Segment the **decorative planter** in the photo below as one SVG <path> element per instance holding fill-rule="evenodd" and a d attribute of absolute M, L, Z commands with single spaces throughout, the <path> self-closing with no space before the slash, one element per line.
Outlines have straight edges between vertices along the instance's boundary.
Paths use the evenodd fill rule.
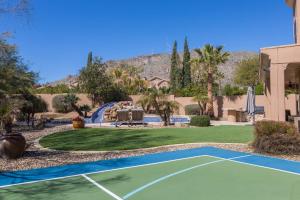
<path fill-rule="evenodd" d="M 73 128 L 79 129 L 80 128 L 84 128 L 85 126 L 85 125 L 84 121 L 74 121 L 73 119 L 72 124 L 73 122 Z"/>
<path fill-rule="evenodd" d="M 79 116 L 75 117 L 77 118 L 73 118 L 72 122 L 73 124 L 73 128 L 79 129 L 80 128 L 84 128 L 85 127 L 85 123 L 84 119 Z"/>
<path fill-rule="evenodd" d="M 19 157 L 24 153 L 26 146 L 26 141 L 24 137 L 20 134 L 11 134 L 7 135 L 4 135 L 0 136 L 0 157 L 7 159 L 15 159 Z"/>

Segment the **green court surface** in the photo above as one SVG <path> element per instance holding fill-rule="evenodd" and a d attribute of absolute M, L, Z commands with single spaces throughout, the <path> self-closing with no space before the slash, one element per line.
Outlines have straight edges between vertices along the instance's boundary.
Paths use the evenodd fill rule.
<path fill-rule="evenodd" d="M 0 189 L 0 200 L 124 200 L 128 199 L 137 200 L 214 200 L 300 200 L 300 175 L 270 168 L 257 166 L 237 161 L 237 159 L 248 156 L 241 156 L 227 159 L 203 155 L 201 156 L 193 157 L 137 166 L 79 175 L 67 178 L 61 178 L 5 187 Z"/>

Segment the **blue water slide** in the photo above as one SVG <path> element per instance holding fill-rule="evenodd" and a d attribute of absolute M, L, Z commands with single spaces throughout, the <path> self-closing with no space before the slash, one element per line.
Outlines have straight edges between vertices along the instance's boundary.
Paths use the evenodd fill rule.
<path fill-rule="evenodd" d="M 106 110 L 113 107 L 116 103 L 117 102 L 110 102 L 112 103 L 108 103 L 104 104 L 100 107 L 92 114 L 91 118 L 85 119 L 86 123 L 102 123 L 104 119 L 104 114 Z"/>

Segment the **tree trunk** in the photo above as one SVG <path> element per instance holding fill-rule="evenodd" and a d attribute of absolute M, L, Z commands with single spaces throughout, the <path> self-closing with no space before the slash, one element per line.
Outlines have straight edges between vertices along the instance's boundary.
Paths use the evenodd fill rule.
<path fill-rule="evenodd" d="M 208 97 L 207 110 L 207 114 L 211 117 L 215 116 L 214 115 L 213 102 L 213 77 L 211 69 L 211 67 L 209 67 L 208 78 L 208 83 L 207 87 L 208 91 Z"/>
<path fill-rule="evenodd" d="M 72 108 L 77 112 L 79 116 L 84 117 L 84 115 L 82 111 L 81 111 L 77 105 L 73 104 L 71 104 Z"/>
<path fill-rule="evenodd" d="M 28 128 L 30 125 L 30 113 L 27 113 L 27 121 L 26 119 L 27 123 Z"/>
<path fill-rule="evenodd" d="M 3 126 L 4 125 L 5 134 L 7 135 L 11 133 L 12 133 L 12 120 L 7 120 L 9 121 L 4 122 Z"/>
<path fill-rule="evenodd" d="M 200 101 L 198 101 L 199 110 L 199 114 L 202 115 L 203 115 L 203 108 Z"/>
<path fill-rule="evenodd" d="M 33 129 L 35 125 L 35 123 L 34 119 L 35 121 L 34 117 L 35 113 L 32 113 L 31 119 L 32 121 L 32 125 L 31 123 L 32 127 Z"/>
<path fill-rule="evenodd" d="M 170 120 L 166 111 L 165 110 L 163 116 L 164 126 L 169 126 L 170 124 Z"/>
<path fill-rule="evenodd" d="M 92 103 L 92 104 L 93 109 L 96 105 L 96 95 L 92 94 L 92 99 L 91 97 Z"/>

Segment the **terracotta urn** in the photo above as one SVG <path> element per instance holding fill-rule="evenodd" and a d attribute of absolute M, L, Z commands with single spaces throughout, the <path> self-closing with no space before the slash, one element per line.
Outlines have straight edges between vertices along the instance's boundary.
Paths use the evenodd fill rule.
<path fill-rule="evenodd" d="M 84 118 L 83 120 L 82 118 L 78 116 L 79 117 L 73 118 L 72 122 L 73 126 L 73 128 L 78 129 L 86 127 L 85 126 Z"/>

